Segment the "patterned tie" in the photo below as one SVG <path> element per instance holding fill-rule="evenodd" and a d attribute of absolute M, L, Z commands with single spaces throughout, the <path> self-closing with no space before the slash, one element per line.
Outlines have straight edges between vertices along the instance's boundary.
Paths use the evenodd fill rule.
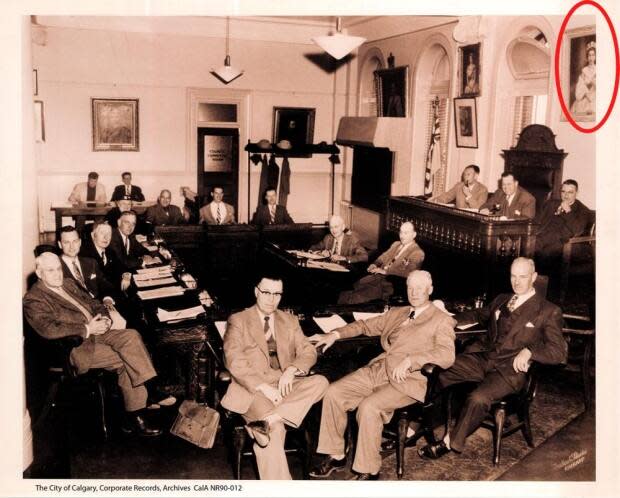
<path fill-rule="evenodd" d="M 270 214 L 270 223 L 273 224 L 275 223 L 275 206 L 269 206 Z"/>
<path fill-rule="evenodd" d="M 218 225 L 221 224 L 222 217 L 221 219 L 220 203 L 219 205 L 218 203 L 217 211 L 216 222 Z"/>
<path fill-rule="evenodd" d="M 515 310 L 518 297 L 516 294 L 508 301 L 507 306 L 507 308 L 510 312 L 511 314 Z"/>
<path fill-rule="evenodd" d="M 339 240 L 337 239 L 335 239 L 333 249 L 332 254 L 337 255 L 339 255 L 340 247 Z"/>
<path fill-rule="evenodd" d="M 72 262 L 74 273 L 82 287 L 85 289 L 87 289 L 85 281 L 81 272 L 77 264 L 75 258 Z"/>
<path fill-rule="evenodd" d="M 125 236 L 124 241 L 125 251 L 128 256 L 129 254 L 129 240 L 128 236 Z"/>
<path fill-rule="evenodd" d="M 409 320 L 414 320 L 415 318 L 416 311 L 414 310 L 412 310 L 409 315 Z"/>
<path fill-rule="evenodd" d="M 269 324 L 269 320 L 270 318 L 269 316 L 265 316 L 264 319 L 264 329 L 265 339 L 268 340 L 271 335 Z"/>

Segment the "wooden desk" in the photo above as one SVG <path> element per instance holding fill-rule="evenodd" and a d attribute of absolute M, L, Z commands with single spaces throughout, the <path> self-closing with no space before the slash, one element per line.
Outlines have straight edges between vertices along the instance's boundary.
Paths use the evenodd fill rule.
<path fill-rule="evenodd" d="M 104 217 L 109 211 L 115 207 L 115 203 L 109 203 L 95 203 L 95 205 L 89 205 L 82 203 L 75 205 L 67 205 L 53 206 L 49 209 L 55 212 L 55 222 L 56 232 L 59 232 L 62 227 L 62 217 L 71 217 L 75 219 L 79 217 L 86 219 L 100 216 Z M 155 201 L 146 201 L 142 202 L 134 202 L 132 208 L 138 215 L 142 214 L 151 206 L 155 204 Z"/>
<path fill-rule="evenodd" d="M 457 283 L 456 287 L 467 297 L 485 292 L 490 296 L 495 294 L 509 286 L 508 269 L 511 262 L 518 256 L 533 257 L 538 225 L 529 219 L 501 220 L 496 216 L 488 216 L 473 212 L 428 202 L 419 197 L 389 197 L 386 221 L 386 229 L 397 234 L 402 223 L 409 221 L 413 223 L 417 234 L 416 241 L 425 250 L 426 256 L 423 268 L 428 269 L 439 283 L 441 277 Z M 442 295 L 449 295 L 451 290 L 439 285 L 435 285 L 435 291 Z"/>

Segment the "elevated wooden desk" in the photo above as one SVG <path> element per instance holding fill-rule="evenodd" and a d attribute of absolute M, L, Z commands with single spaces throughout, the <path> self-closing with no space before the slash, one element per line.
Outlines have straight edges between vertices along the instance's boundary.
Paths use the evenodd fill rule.
<path fill-rule="evenodd" d="M 422 246 L 426 253 L 425 268 L 429 269 L 435 278 L 448 276 L 466 290 L 466 295 L 485 292 L 489 297 L 509 285 L 507 269 L 514 258 L 520 256 L 533 257 L 538 225 L 529 219 L 500 220 L 498 216 L 486 216 L 479 213 L 428 202 L 419 197 L 389 197 L 386 221 L 386 230 L 397 233 L 402 223 L 409 221 L 414 224 L 417 235 L 416 241 Z M 474 278 L 477 290 L 466 289 L 465 284 Z M 462 270 L 471 270 L 467 276 Z"/>
<path fill-rule="evenodd" d="M 71 217 L 75 219 L 79 217 L 85 218 L 91 218 L 99 216 L 105 216 L 109 211 L 115 207 L 116 203 L 110 202 L 108 203 L 83 203 L 72 205 L 67 204 L 63 205 L 51 206 L 50 210 L 55 212 L 55 222 L 56 232 L 59 232 L 62 227 L 62 217 Z M 134 202 L 132 208 L 138 215 L 142 214 L 151 206 L 155 204 L 155 201 L 146 201 L 142 202 Z"/>

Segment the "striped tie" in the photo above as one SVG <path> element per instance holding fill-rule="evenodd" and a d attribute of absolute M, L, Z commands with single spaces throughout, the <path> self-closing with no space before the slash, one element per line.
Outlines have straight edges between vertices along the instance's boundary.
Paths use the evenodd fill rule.
<path fill-rule="evenodd" d="M 332 254 L 337 255 L 339 254 L 340 248 L 339 240 L 337 239 L 335 239 L 333 249 Z"/>
<path fill-rule="evenodd" d="M 273 224 L 275 223 L 275 206 L 269 206 L 270 216 L 270 223 Z"/>
<path fill-rule="evenodd" d="M 86 284 L 82 274 L 77 264 L 75 258 L 72 262 L 74 273 L 77 278 L 77 279 L 83 288 L 86 289 Z"/>
<path fill-rule="evenodd" d="M 220 206 L 218 203 L 217 211 L 216 222 L 218 225 L 221 224 L 222 219 L 221 216 Z"/>

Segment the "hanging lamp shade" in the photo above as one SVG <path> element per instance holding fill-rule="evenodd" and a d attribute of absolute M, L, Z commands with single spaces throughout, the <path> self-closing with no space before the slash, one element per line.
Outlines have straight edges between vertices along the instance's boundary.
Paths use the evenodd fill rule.
<path fill-rule="evenodd" d="M 244 71 L 236 68 L 231 65 L 231 58 L 229 54 L 229 16 L 226 19 L 226 54 L 225 58 L 224 65 L 216 69 L 212 69 L 211 73 L 227 84 L 238 77 L 243 74 Z"/>
<path fill-rule="evenodd" d="M 318 45 L 324 50 L 337 60 L 341 59 L 357 48 L 366 41 L 366 38 L 346 35 L 341 33 L 341 20 L 339 16 L 337 19 L 337 32 L 331 35 L 312 38 L 312 41 Z"/>

